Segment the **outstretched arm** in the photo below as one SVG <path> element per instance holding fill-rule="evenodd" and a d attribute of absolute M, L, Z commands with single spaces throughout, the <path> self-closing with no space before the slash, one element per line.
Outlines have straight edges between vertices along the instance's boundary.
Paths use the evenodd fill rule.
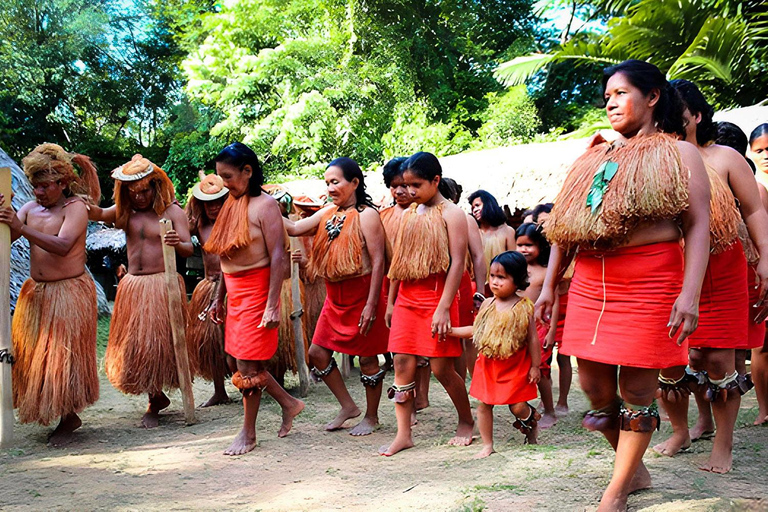
<path fill-rule="evenodd" d="M 260 225 L 270 259 L 270 277 L 267 304 L 260 327 L 277 328 L 280 319 L 279 300 L 285 267 L 286 252 L 285 247 L 285 231 L 281 222 L 282 216 L 277 202 L 270 196 L 263 195 L 264 202 L 260 205 Z"/>
<path fill-rule="evenodd" d="M 89 205 L 88 210 L 88 219 L 91 221 L 99 221 L 104 222 L 108 224 L 114 224 L 116 221 L 116 206 L 114 205 L 107 208 L 102 208 L 98 206 L 94 205 Z"/>
<path fill-rule="evenodd" d="M 334 206 L 330 205 L 316 212 L 310 217 L 296 221 L 291 220 L 283 217 L 282 220 L 288 235 L 295 237 L 313 234 L 317 229 L 323 214 L 326 210 Z"/>

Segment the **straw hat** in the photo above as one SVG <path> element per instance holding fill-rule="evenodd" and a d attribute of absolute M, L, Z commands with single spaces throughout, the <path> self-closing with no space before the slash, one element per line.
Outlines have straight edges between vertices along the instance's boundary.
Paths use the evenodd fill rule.
<path fill-rule="evenodd" d="M 193 186 L 192 193 L 194 197 L 202 201 L 210 201 L 218 199 L 229 193 L 229 189 L 224 186 L 224 183 L 222 178 L 216 174 L 212 174 L 204 175 L 201 171 L 201 181 L 197 183 Z"/>
<path fill-rule="evenodd" d="M 140 180 L 150 175 L 154 170 L 155 166 L 147 159 L 136 153 L 129 162 L 113 170 L 111 176 L 113 179 L 127 182 Z"/>

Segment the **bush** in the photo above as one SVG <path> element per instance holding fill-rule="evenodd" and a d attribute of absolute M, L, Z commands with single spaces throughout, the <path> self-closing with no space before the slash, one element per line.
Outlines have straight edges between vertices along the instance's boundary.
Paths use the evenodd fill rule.
<path fill-rule="evenodd" d="M 489 106 L 483 113 L 481 117 L 483 123 L 478 130 L 478 139 L 473 145 L 473 149 L 481 149 L 499 147 L 531 142 L 541 129 L 542 125 L 534 103 L 527 93 L 525 86 L 518 86 L 500 94 L 494 92 L 487 95 Z"/>

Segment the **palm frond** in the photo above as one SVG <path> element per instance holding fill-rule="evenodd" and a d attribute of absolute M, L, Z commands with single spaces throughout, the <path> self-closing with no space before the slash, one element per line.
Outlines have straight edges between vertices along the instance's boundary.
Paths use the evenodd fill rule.
<path fill-rule="evenodd" d="M 556 58 L 557 53 L 549 54 L 540 54 L 542 53 L 522 56 L 500 64 L 494 73 L 495 78 L 505 86 L 513 86 L 523 84 Z"/>

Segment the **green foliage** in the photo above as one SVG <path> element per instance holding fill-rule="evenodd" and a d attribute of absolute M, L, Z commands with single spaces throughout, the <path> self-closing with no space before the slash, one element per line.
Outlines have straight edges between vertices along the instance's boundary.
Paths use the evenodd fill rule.
<path fill-rule="evenodd" d="M 489 93 L 489 106 L 483 114 L 483 124 L 477 131 L 481 143 L 476 146 L 488 148 L 531 142 L 541 130 L 541 124 L 535 104 L 527 92 L 525 86 L 519 86 L 510 89 L 503 94 Z"/>

